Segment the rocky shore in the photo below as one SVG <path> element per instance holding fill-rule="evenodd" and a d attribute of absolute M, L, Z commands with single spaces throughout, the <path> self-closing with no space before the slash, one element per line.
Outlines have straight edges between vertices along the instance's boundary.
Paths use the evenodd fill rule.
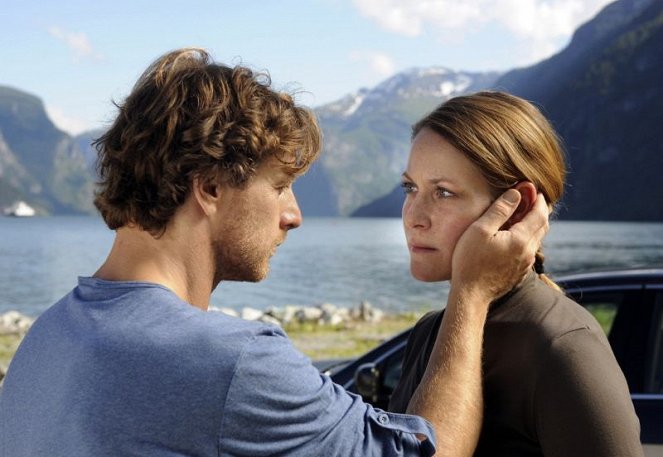
<path fill-rule="evenodd" d="M 284 328 L 296 347 L 314 360 L 342 357 L 354 357 L 368 350 L 398 332 L 414 324 L 421 313 L 409 313 L 397 314 L 387 313 L 364 301 L 354 307 L 341 307 L 326 303 L 314 306 L 296 306 L 272 307 L 262 310 L 247 307 L 240 309 L 210 307 L 209 312 L 221 312 L 248 320 L 260 321 Z M 35 320 L 16 311 L 9 311 L 0 315 L 0 380 L 4 375 L 7 367 L 21 340 Z"/>
<path fill-rule="evenodd" d="M 0 314 L 0 335 L 24 335 L 28 330 L 34 321 L 33 319 L 16 311 L 9 311 L 3 314 Z"/>
<path fill-rule="evenodd" d="M 238 311 L 228 308 L 209 307 L 211 312 L 222 312 L 242 319 L 259 321 L 279 326 L 283 328 L 289 328 L 295 325 L 344 326 L 359 322 L 379 323 L 384 318 L 385 314 L 382 310 L 376 308 L 366 301 L 362 301 L 358 306 L 353 308 L 339 307 L 329 303 L 322 304 L 315 306 L 298 306 L 290 305 L 283 307 L 270 307 L 265 310 L 259 310 L 249 307 L 245 307 Z"/>
<path fill-rule="evenodd" d="M 329 303 L 313 306 L 298 306 L 290 305 L 283 307 L 271 307 L 264 310 L 260 310 L 244 306 L 239 312 L 231 308 L 221 308 L 210 306 L 209 312 L 221 312 L 247 320 L 259 321 L 279 326 L 285 328 L 295 325 L 313 324 L 323 326 L 340 326 L 360 322 L 379 323 L 383 318 L 385 314 L 382 310 L 374 307 L 367 301 L 363 301 L 355 308 L 338 307 Z M 23 335 L 27 332 L 34 321 L 31 317 L 22 314 L 16 311 L 9 311 L 0 315 L 0 335 Z"/>

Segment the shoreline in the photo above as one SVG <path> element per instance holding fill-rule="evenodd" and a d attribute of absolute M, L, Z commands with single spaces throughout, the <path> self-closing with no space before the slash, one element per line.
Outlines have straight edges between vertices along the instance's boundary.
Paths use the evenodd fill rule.
<path fill-rule="evenodd" d="M 294 306 L 279 308 L 272 307 L 262 311 L 244 307 L 240 312 L 230 309 L 210 308 L 209 312 L 223 312 L 243 319 L 260 321 L 281 327 L 297 349 L 314 361 L 334 359 L 347 359 L 356 357 L 365 353 L 391 337 L 414 325 L 424 312 L 386 312 L 374 307 L 367 302 L 363 302 L 355 308 L 341 308 L 327 303 L 322 305 L 306 307 Z M 35 320 L 16 311 L 9 311 L 0 315 L 0 380 L 3 378 L 11 360 L 24 336 Z"/>

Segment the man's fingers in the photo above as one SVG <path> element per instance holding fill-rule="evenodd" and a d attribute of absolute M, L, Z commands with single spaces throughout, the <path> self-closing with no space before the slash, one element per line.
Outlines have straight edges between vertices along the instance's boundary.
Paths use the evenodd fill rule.
<path fill-rule="evenodd" d="M 521 243 L 523 257 L 528 263 L 528 269 L 534 262 L 535 255 L 549 229 L 549 223 L 548 219 L 549 213 L 547 204 L 543 195 L 538 194 L 534 206 L 522 220 L 512 226 L 509 230 L 512 236 L 512 241 Z"/>
<path fill-rule="evenodd" d="M 512 226 L 509 230 L 516 236 L 520 235 L 527 238 L 531 238 L 538 246 L 549 229 L 549 213 L 547 203 L 542 194 L 538 194 L 534 206 L 525 216 L 522 220 Z"/>
<path fill-rule="evenodd" d="M 521 198 L 520 192 L 510 188 L 497 199 L 493 203 L 477 221 L 479 224 L 491 233 L 496 233 L 510 218 L 517 208 Z"/>

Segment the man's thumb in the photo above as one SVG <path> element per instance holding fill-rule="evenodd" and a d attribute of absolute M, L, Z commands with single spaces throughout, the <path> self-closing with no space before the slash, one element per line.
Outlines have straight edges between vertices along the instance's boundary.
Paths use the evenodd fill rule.
<path fill-rule="evenodd" d="M 509 219 L 516 210 L 521 199 L 520 193 L 514 189 L 508 189 L 489 207 L 481 218 L 483 225 L 492 233 L 496 233 Z"/>

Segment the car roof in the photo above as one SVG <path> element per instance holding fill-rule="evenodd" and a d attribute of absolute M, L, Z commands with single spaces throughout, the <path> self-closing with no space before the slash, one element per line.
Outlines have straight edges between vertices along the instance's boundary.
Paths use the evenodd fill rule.
<path fill-rule="evenodd" d="M 600 287 L 604 286 L 617 287 L 628 285 L 638 286 L 659 285 L 663 287 L 663 268 L 631 268 L 633 269 L 607 270 L 586 272 L 564 275 L 557 277 L 553 277 L 553 280 L 559 284 L 565 289 L 572 289 L 580 287 Z"/>

